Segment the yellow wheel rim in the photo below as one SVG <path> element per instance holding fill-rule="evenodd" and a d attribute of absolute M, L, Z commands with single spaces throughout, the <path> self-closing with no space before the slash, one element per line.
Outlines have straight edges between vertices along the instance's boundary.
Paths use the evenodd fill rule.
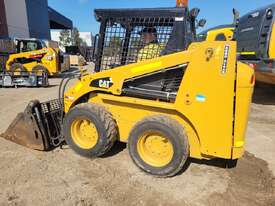
<path fill-rule="evenodd" d="M 15 69 L 13 74 L 16 75 L 20 75 L 21 73 L 21 69 L 19 67 Z"/>
<path fill-rule="evenodd" d="M 90 149 L 94 147 L 97 143 L 98 139 L 98 134 L 97 130 L 95 126 L 90 120 L 84 119 L 77 119 L 79 120 L 74 120 L 71 126 L 71 135 L 73 140 L 80 148 L 85 149 Z"/>
<path fill-rule="evenodd" d="M 137 143 L 137 151 L 142 160 L 146 163 L 152 166 L 157 167 L 163 167 L 169 164 L 171 161 L 173 157 L 174 153 L 173 146 L 170 141 L 169 139 L 158 133 L 146 133 L 140 137 Z"/>

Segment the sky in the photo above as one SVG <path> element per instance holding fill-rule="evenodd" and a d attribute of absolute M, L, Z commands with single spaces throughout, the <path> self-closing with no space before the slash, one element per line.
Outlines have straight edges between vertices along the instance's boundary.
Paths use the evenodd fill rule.
<path fill-rule="evenodd" d="M 75 27 L 79 28 L 79 31 L 86 32 L 92 32 L 94 35 L 98 33 L 99 29 L 99 25 L 95 20 L 93 11 L 97 8 L 144 8 L 167 7 L 174 7 L 176 3 L 176 0 L 48 0 L 49 5 L 56 10 L 72 20 Z M 205 25 L 204 29 L 206 29 L 217 26 L 223 24 L 228 24 L 233 22 L 233 18 L 232 9 L 235 8 L 241 13 L 241 15 L 258 8 L 264 6 L 275 3 L 275 0 L 189 0 L 189 8 L 191 9 L 195 7 L 200 8 L 201 12 L 200 13 L 199 18 L 203 18 L 207 20 L 207 24 Z"/>

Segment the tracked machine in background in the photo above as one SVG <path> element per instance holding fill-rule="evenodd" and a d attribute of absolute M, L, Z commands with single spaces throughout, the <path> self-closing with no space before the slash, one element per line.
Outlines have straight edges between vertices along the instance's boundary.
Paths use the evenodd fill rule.
<path fill-rule="evenodd" d="M 198 41 L 230 41 L 232 40 L 237 41 L 237 50 L 239 55 L 239 59 L 243 62 L 249 65 L 255 69 L 256 75 L 256 80 L 260 82 L 271 84 L 275 84 L 275 16 L 274 18 L 275 10 L 275 3 L 262 8 L 257 9 L 248 13 L 241 17 L 239 17 L 239 13 L 235 10 L 234 16 L 235 18 L 234 23 L 229 25 L 222 25 L 208 30 L 203 32 L 198 35 Z"/>
<path fill-rule="evenodd" d="M 98 157 L 107 153 L 112 147 L 115 141 L 127 142 L 129 153 L 134 163 L 143 170 L 151 174 L 162 177 L 172 176 L 178 173 L 186 163 L 188 157 L 201 159 L 224 158 L 229 163 L 233 163 L 244 154 L 245 135 L 254 83 L 254 72 L 250 67 L 237 61 L 236 42 L 207 42 L 195 43 L 196 37 L 196 20 L 200 9 L 189 10 L 186 1 L 179 1 L 181 7 L 173 8 L 143 9 L 103 9 L 95 10 L 96 19 L 101 23 L 96 56 L 96 73 L 84 73 L 79 76 L 77 82 L 66 92 L 66 86 L 71 79 L 64 80 L 59 92 L 59 99 L 44 103 L 36 101 L 31 102 L 23 114 L 21 113 L 2 136 L 7 139 L 34 149 L 43 150 L 50 150 L 65 142 L 78 154 L 88 157 Z M 145 40 L 149 37 L 154 40 L 145 44 Z"/>
<path fill-rule="evenodd" d="M 256 78 L 258 81 L 267 83 L 271 84 L 275 84 L 275 4 L 273 4 L 253 11 L 241 17 L 239 21 L 235 36 L 236 40 L 238 44 L 238 51 L 240 55 L 240 59 L 244 62 L 251 65 L 255 70 L 256 74 Z"/>

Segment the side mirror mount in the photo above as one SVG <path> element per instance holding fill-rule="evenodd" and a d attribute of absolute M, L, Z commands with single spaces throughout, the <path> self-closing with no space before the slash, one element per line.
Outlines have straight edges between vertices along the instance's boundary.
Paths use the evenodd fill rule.
<path fill-rule="evenodd" d="M 207 22 L 207 20 L 205 19 L 200 19 L 198 23 L 198 27 L 204 27 Z"/>
<path fill-rule="evenodd" d="M 234 8 L 233 9 L 233 15 L 234 17 L 233 24 L 236 25 L 238 24 L 240 16 L 240 12 Z"/>
<path fill-rule="evenodd" d="M 197 8 L 193 8 L 190 12 L 190 13 L 193 18 L 197 18 L 198 14 L 199 16 L 200 11 L 201 10 Z"/>

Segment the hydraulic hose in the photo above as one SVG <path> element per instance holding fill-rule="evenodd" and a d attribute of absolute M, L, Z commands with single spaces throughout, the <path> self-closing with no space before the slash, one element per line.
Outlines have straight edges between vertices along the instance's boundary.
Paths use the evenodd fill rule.
<path fill-rule="evenodd" d="M 58 95 L 58 100 L 60 104 L 61 108 L 61 112 L 60 117 L 61 117 L 60 119 L 61 123 L 63 122 L 64 114 L 64 96 L 67 86 L 71 80 L 81 77 L 80 76 L 79 74 L 75 75 L 76 74 L 72 75 L 68 77 L 64 77 L 61 82 L 59 86 Z"/>

